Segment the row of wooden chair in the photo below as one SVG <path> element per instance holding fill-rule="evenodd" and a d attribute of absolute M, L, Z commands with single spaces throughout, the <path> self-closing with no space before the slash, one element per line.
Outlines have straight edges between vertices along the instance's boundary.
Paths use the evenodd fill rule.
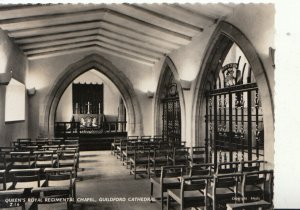
<path fill-rule="evenodd" d="M 192 164 L 201 163 L 205 162 L 205 147 L 185 147 L 184 143 L 176 147 L 168 142 L 162 140 L 162 138 L 142 137 L 141 138 L 135 137 L 130 137 L 125 139 L 121 139 L 112 143 L 112 154 L 116 155 L 119 160 L 121 160 L 123 165 L 130 166 L 130 173 L 134 175 L 135 179 L 138 173 L 147 173 L 150 179 L 151 174 L 155 174 L 159 173 L 159 166 L 182 164 Z M 117 141 L 120 144 L 116 144 Z"/>
<path fill-rule="evenodd" d="M 244 205 L 251 206 L 258 205 L 269 207 L 272 206 L 272 197 L 273 171 L 260 170 L 257 165 L 262 163 L 262 161 L 249 161 L 245 162 L 220 163 L 215 169 L 214 164 L 198 164 L 190 166 L 188 170 L 186 165 L 170 166 L 162 166 L 160 177 L 151 177 L 151 191 L 150 196 L 153 197 L 153 190 L 154 186 L 158 187 L 160 192 L 161 207 L 163 210 L 165 198 L 167 198 L 167 203 L 168 209 L 170 204 L 170 198 L 180 204 L 182 209 L 186 207 L 194 207 L 201 206 L 205 207 L 212 206 L 214 210 L 226 208 L 226 204 L 228 204 L 230 208 L 236 208 L 243 205 L 239 204 L 235 205 L 237 203 L 248 203 Z M 239 172 L 236 166 L 239 164 L 242 165 Z M 250 202 L 254 205 L 251 205 L 247 202 Z M 167 196 L 163 195 L 167 193 Z"/>
<path fill-rule="evenodd" d="M 124 151 L 125 148 L 127 143 L 129 142 L 134 143 L 134 142 L 145 143 L 147 142 L 153 144 L 151 143 L 161 142 L 163 138 L 161 137 L 163 136 L 127 136 L 129 137 L 121 138 L 115 138 L 111 145 L 111 152 L 113 155 L 117 155 L 117 156 L 119 159 L 122 155 L 122 150 Z"/>
<path fill-rule="evenodd" d="M 20 138 L 15 141 L 13 141 L 11 146 L 15 148 L 17 148 L 27 146 L 37 146 L 54 145 L 64 145 L 75 144 L 79 144 L 79 140 L 77 139 L 73 139 L 55 138 L 50 138 L 52 139 L 44 138 L 38 138 L 34 140 L 34 141 L 29 138 Z"/>
<path fill-rule="evenodd" d="M 56 203 L 61 201 L 59 200 L 54 200 L 57 198 L 62 198 L 66 199 L 68 209 L 72 209 L 72 203 L 76 201 L 76 185 L 75 178 L 72 172 L 74 170 L 70 167 L 66 167 L 62 168 L 51 168 L 15 169 L 11 169 L 8 173 L 12 175 L 12 181 L 7 182 L 5 170 L 1 170 L 0 173 L 1 180 L 3 190 L 0 191 L 0 208 L 6 208 L 20 206 L 25 210 L 25 203 L 30 203 L 30 209 L 37 209 L 38 204 L 51 203 Z M 6 202 L 8 198 L 23 198 L 19 201 Z M 29 199 L 35 199 L 33 202 Z"/>
<path fill-rule="evenodd" d="M 191 165 L 199 163 L 205 163 L 205 147 L 190 147 L 192 148 L 184 147 L 176 147 L 172 148 L 168 147 L 142 147 L 140 148 L 136 146 L 131 147 L 131 151 L 132 152 L 128 153 L 128 145 L 126 152 L 122 157 L 126 157 L 126 163 L 129 163 L 131 172 L 135 178 L 139 168 L 142 168 L 142 173 L 143 169 L 147 173 L 149 178 L 153 175 L 156 176 L 160 173 L 160 166 L 177 165 L 181 164 L 186 165 Z"/>
<path fill-rule="evenodd" d="M 23 150 L 19 150 L 8 152 L 7 150 L 6 152 L 0 151 L 0 158 L 1 162 L 0 167 L 2 169 L 8 170 L 12 169 L 33 168 L 59 167 L 70 167 L 74 168 L 75 173 L 77 176 L 77 169 L 79 165 L 79 150 L 78 145 L 66 146 L 60 147 L 59 146 L 48 148 L 48 145 L 46 150 L 44 147 L 43 150 L 27 149 L 23 148 Z"/>
<path fill-rule="evenodd" d="M 19 198 L 35 198 L 35 199 L 31 206 L 35 209 L 39 203 L 49 203 L 60 202 L 59 198 L 64 198 L 67 203 L 68 209 L 72 209 L 72 203 L 76 201 L 76 185 L 75 179 L 77 176 L 77 170 L 79 166 L 79 144 L 65 144 L 57 145 L 45 143 L 40 145 L 32 144 L 22 145 L 22 144 L 11 147 L 0 147 L 1 168 L 0 175 L 0 183 L 2 183 L 2 187 L 0 190 L 0 206 L 1 208 L 21 206 L 25 210 L 25 204 L 27 200 L 22 200 L 22 202 L 12 203 L 9 204 L 2 202 L 4 197 Z M 71 143 L 79 143 L 74 141 Z M 54 199 L 58 197 L 58 201 Z M 40 202 L 34 202 L 38 200 Z"/>

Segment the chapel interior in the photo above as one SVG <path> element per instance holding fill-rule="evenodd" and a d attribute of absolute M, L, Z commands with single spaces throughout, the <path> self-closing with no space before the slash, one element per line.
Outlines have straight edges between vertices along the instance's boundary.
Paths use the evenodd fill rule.
<path fill-rule="evenodd" d="M 0 4 L 0 208 L 7 209 L 135 209 L 274 209 L 274 51 L 274 20 L 275 10 L 273 4 L 178 4 L 125 4 Z"/>

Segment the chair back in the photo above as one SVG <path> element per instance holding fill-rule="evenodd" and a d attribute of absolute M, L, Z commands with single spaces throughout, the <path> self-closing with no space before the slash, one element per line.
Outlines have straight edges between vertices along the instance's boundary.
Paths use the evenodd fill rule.
<path fill-rule="evenodd" d="M 211 163 L 206 163 L 201 164 L 196 164 L 192 165 L 190 169 L 189 174 L 190 177 L 204 175 L 210 175 L 212 174 L 212 170 L 213 164 Z"/>
<path fill-rule="evenodd" d="M 196 190 L 203 191 L 207 189 L 209 181 L 210 180 L 214 177 L 212 176 L 208 175 L 210 176 L 199 176 L 187 177 L 183 177 L 181 180 L 181 190 L 183 197 L 184 195 L 184 191 L 192 191 Z"/>
<path fill-rule="evenodd" d="M 7 168 L 7 162 L 6 153 L 1 151 L 0 152 L 0 170 L 6 170 Z"/>
<path fill-rule="evenodd" d="M 71 167 L 65 167 L 63 168 L 45 168 L 44 171 L 46 175 L 46 180 L 47 186 L 53 186 L 51 182 L 53 181 L 53 182 L 57 184 L 60 181 L 71 181 L 67 183 L 71 185 L 69 186 L 72 186 L 73 171 Z"/>
<path fill-rule="evenodd" d="M 15 151 L 17 152 L 10 152 L 11 158 L 12 165 L 11 163 L 10 168 L 12 169 L 23 169 L 30 168 L 31 166 L 31 152 L 27 151 L 23 152 Z"/>
<path fill-rule="evenodd" d="M 50 150 L 46 151 L 34 151 L 33 153 L 35 156 L 35 167 L 38 168 L 54 167 L 54 151 Z"/>
<path fill-rule="evenodd" d="M 188 152 L 189 148 L 187 147 L 174 147 L 173 149 L 173 153 L 171 157 L 168 158 L 173 162 L 173 165 L 188 165 L 188 158 L 189 154 Z"/>
<path fill-rule="evenodd" d="M 140 136 L 128 136 L 127 139 L 129 141 L 138 141 L 139 137 Z"/>
<path fill-rule="evenodd" d="M 245 196 L 260 197 L 260 199 L 265 200 L 269 202 L 272 202 L 273 196 L 273 170 L 260 170 L 262 171 L 257 171 L 244 173 L 243 177 L 242 186 L 242 196 L 247 197 Z"/>
<path fill-rule="evenodd" d="M 12 175 L 13 187 L 14 189 L 40 187 L 40 176 L 41 172 L 40 168 L 32 168 L 28 169 L 12 169 L 8 172 Z M 21 184 L 21 186 L 18 185 L 20 182 Z M 26 184 L 23 184 L 21 183 L 25 183 Z"/>
<path fill-rule="evenodd" d="M 191 164 L 198 164 L 205 163 L 205 147 L 191 147 L 190 150 L 191 150 L 190 152 L 190 156 L 189 158 L 191 162 Z"/>
<path fill-rule="evenodd" d="M 77 157 L 76 153 L 77 151 L 73 149 L 68 149 L 70 150 L 58 150 L 57 153 L 57 159 L 58 167 L 71 167 L 75 168 L 77 163 Z"/>
<path fill-rule="evenodd" d="M 161 169 L 161 179 L 173 177 L 181 177 L 185 174 L 184 173 L 186 166 L 184 165 L 178 165 L 174 166 L 162 166 Z"/>
<path fill-rule="evenodd" d="M 217 166 L 216 174 L 226 174 L 235 173 L 239 171 L 239 168 L 240 162 L 224 162 L 222 163 L 218 163 Z"/>
<path fill-rule="evenodd" d="M 6 190 L 6 170 L 2 169 L 4 170 L 0 170 L 0 182 L 1 186 L 0 187 L 0 191 Z"/>
<path fill-rule="evenodd" d="M 266 161 L 260 160 L 253 160 L 251 161 L 241 161 L 240 166 L 241 166 L 241 170 L 239 171 L 244 172 L 248 172 L 257 171 L 261 170 L 261 165 L 265 163 L 266 163 Z"/>
<path fill-rule="evenodd" d="M 140 148 L 135 148 L 134 151 L 134 161 L 138 160 L 139 159 L 145 159 L 145 158 L 149 159 L 150 157 L 150 149 Z"/>

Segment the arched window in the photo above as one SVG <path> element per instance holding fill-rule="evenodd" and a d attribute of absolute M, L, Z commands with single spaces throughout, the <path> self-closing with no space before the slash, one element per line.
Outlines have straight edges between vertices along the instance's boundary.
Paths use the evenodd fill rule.
<path fill-rule="evenodd" d="M 238 161 L 245 160 L 262 159 L 264 154 L 264 130 L 261 103 L 259 91 L 250 65 L 247 59 L 239 47 L 233 43 L 224 60 L 219 62 L 218 69 L 214 82 L 210 83 L 209 89 L 206 93 L 206 133 L 205 131 L 207 148 L 209 152 L 208 157 L 210 162 Z"/>

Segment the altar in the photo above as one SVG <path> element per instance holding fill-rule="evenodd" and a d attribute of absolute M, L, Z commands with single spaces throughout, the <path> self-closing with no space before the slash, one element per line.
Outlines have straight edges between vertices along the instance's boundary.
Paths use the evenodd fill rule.
<path fill-rule="evenodd" d="M 69 122 L 55 122 L 55 136 L 66 138 L 79 137 L 80 149 L 83 150 L 106 149 L 110 149 L 110 145 L 114 138 L 127 136 L 125 107 L 121 100 L 117 115 L 104 114 L 103 103 L 103 84 L 87 84 L 73 83 L 72 90 L 73 97 L 72 101 L 73 109 L 72 117 Z M 120 110 L 124 110 L 121 113 Z"/>
<path fill-rule="evenodd" d="M 103 127 L 104 119 L 104 115 L 102 114 L 73 114 L 73 120 L 80 123 L 80 128 L 99 128 Z"/>

